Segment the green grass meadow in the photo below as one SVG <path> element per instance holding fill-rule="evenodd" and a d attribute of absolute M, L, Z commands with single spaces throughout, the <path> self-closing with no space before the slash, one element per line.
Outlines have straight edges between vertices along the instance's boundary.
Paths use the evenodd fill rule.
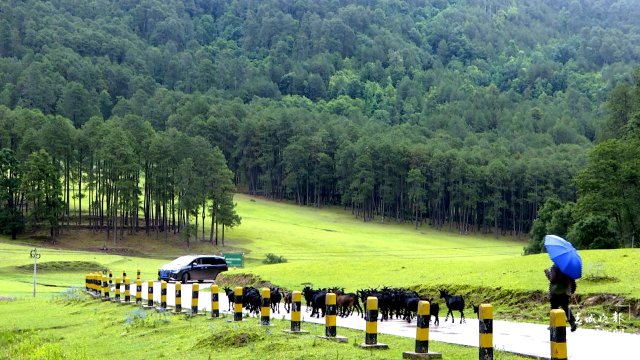
<path fill-rule="evenodd" d="M 309 283 L 316 287 L 344 287 L 347 291 L 375 287 L 410 287 L 437 299 L 437 289 L 443 287 L 465 296 L 468 303 L 493 302 L 496 318 L 547 322 L 548 306 L 544 297 L 548 284 L 542 270 L 551 264 L 546 254 L 521 256 L 524 241 L 432 230 L 427 225 L 416 229 L 410 224 L 397 224 L 393 221 L 365 223 L 344 209 L 303 207 L 237 194 L 237 211 L 242 217 L 242 225 L 226 231 L 226 245 L 214 247 L 208 242 L 192 240 L 190 249 L 179 235 L 128 235 L 114 244 L 105 234 L 84 229 L 65 232 L 53 245 L 38 233 L 12 241 L 4 236 L 0 240 L 0 358 L 13 359 L 111 358 L 125 352 L 135 358 L 182 358 L 187 352 L 194 359 L 222 356 L 233 359 L 259 359 L 267 355 L 275 359 L 359 359 L 366 353 L 355 346 L 364 335 L 360 332 L 344 330 L 351 342 L 346 345 L 327 344 L 312 336 L 293 339 L 280 332 L 289 324 L 277 322 L 269 332 L 247 321 L 240 324 L 179 316 L 137 313 L 131 308 L 93 301 L 68 289 L 83 286 L 85 273 L 111 268 L 114 278 L 126 271 L 132 278 L 140 268 L 143 280 L 156 279 L 158 267 L 176 256 L 192 253 L 244 252 L 246 258 L 245 267 L 225 273 L 218 278 L 220 285 L 240 285 L 259 279 L 293 291 Z M 639 298 L 640 253 L 638 249 L 580 251 L 584 265 L 583 278 L 578 281 L 578 292 L 583 298 L 600 293 L 612 294 L 636 303 Z M 393 350 L 363 356 L 369 358 L 401 358 L 400 352 L 413 349 L 413 340 L 381 335 L 381 342 L 389 343 Z M 477 349 L 433 343 L 433 350 L 446 353 L 446 359 L 466 359 L 477 357 Z M 35 246 L 38 250 L 37 297 L 33 298 L 33 261 L 28 254 Z M 269 252 L 288 259 L 285 263 L 266 265 L 261 262 Z M 309 325 L 313 334 L 323 332 L 322 327 Z M 610 311 L 600 304 L 594 311 Z M 499 359 L 518 358 L 501 353 Z M 629 322 L 630 329 L 640 327 Z"/>

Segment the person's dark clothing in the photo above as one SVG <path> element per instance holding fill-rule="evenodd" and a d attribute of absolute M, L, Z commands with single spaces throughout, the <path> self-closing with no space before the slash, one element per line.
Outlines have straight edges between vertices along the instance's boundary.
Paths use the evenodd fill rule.
<path fill-rule="evenodd" d="M 545 274 L 550 282 L 549 287 L 549 292 L 551 309 L 556 309 L 561 308 L 565 311 L 568 321 L 571 326 L 571 331 L 575 331 L 576 327 L 577 327 L 574 315 L 569 308 L 569 298 L 571 294 L 575 293 L 576 289 L 576 281 L 565 274 L 554 264 L 551 268 L 545 270 Z"/>

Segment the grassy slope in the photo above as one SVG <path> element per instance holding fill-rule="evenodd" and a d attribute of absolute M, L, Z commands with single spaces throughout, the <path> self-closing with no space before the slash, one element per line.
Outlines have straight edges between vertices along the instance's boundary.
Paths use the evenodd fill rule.
<path fill-rule="evenodd" d="M 272 202 L 240 195 L 238 199 L 238 211 L 244 219 L 241 226 L 228 232 L 229 244 L 247 249 L 250 260 L 245 272 L 251 272 L 280 285 L 296 289 L 302 282 L 311 282 L 317 286 L 343 286 L 350 289 L 362 287 L 444 284 L 496 287 L 518 290 L 546 290 L 547 282 L 542 270 L 550 264 L 547 254 L 520 256 L 525 242 L 437 231 L 424 226 L 415 230 L 411 224 L 379 223 L 364 223 L 342 209 L 317 209 Z M 578 282 L 582 293 L 614 293 L 636 298 L 640 298 L 640 288 L 635 280 L 640 263 L 640 249 L 622 249 L 605 251 L 581 251 L 585 275 L 612 276 L 619 280 L 612 282 Z M 288 263 L 264 266 L 260 263 L 266 253 L 275 253 L 288 259 Z"/>

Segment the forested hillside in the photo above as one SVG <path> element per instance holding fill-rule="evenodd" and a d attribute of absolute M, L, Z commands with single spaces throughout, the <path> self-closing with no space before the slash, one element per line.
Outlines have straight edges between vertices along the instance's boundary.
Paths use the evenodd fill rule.
<path fill-rule="evenodd" d="M 187 197 L 189 174 L 199 170 L 203 180 L 211 173 L 200 170 L 218 147 L 240 190 L 308 205 L 343 204 L 364 220 L 424 222 L 464 232 L 473 231 L 519 234 L 529 231 L 541 205 L 552 195 L 562 201 L 576 201 L 575 175 L 585 166 L 587 150 L 602 136 L 600 125 L 608 115 L 604 103 L 617 83 L 632 83 L 632 71 L 640 59 L 640 7 L 636 1 L 594 0 L 416 0 L 412 1 L 380 0 L 121 0 L 10 0 L 0 3 L 0 107 L 0 147 L 8 149 L 5 157 L 23 165 L 32 156 L 50 156 L 61 172 L 62 216 L 69 218 L 74 185 L 89 191 L 93 212 L 102 208 L 95 202 L 103 195 L 107 206 L 129 205 L 118 212 L 123 230 L 137 207 L 143 208 L 147 225 L 161 229 L 178 210 L 196 215 L 207 196 Z M 92 175 L 122 165 L 118 176 L 128 179 L 113 190 Z M 48 126 L 70 130 L 58 140 L 69 147 L 52 149 L 42 132 Z M 163 168 L 162 190 L 147 191 L 141 179 L 153 179 L 157 167 Z M 25 200 L 16 195 L 21 214 L 30 213 Z M 116 149 L 125 149 L 128 155 L 108 161 Z M 234 226 L 239 220 L 228 210 L 227 225 Z M 225 166 L 208 164 L 212 173 Z"/>

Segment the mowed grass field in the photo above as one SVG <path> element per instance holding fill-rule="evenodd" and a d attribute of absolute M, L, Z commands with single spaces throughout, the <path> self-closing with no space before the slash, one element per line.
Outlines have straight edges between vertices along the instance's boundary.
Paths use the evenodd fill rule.
<path fill-rule="evenodd" d="M 70 263 L 80 261 L 96 263 L 94 268 L 111 268 L 117 277 L 125 269 L 131 276 L 139 268 L 144 279 L 155 279 L 159 266 L 176 256 L 191 253 L 245 252 L 245 268 L 230 270 L 226 275 L 250 273 L 286 289 L 298 289 L 308 282 L 315 287 L 339 286 L 351 291 L 361 288 L 388 286 L 393 287 L 431 287 L 440 286 L 496 288 L 523 291 L 546 291 L 547 281 L 542 270 L 551 264 L 546 254 L 522 256 L 522 248 L 527 242 L 506 238 L 495 239 L 491 236 L 463 235 L 453 232 L 434 230 L 425 225 L 416 229 L 410 224 L 398 224 L 390 219 L 385 223 L 374 221 L 365 223 L 342 208 L 322 208 L 304 207 L 243 195 L 236 195 L 237 211 L 242 217 L 242 225 L 226 231 L 225 246 L 214 247 L 210 243 L 192 240 L 190 249 L 181 236 L 125 235 L 125 240 L 114 243 L 106 238 L 106 233 L 93 233 L 87 230 L 66 233 L 54 245 L 25 238 L 15 243 L 3 237 L 0 246 L 0 296 L 30 294 L 32 275 L 28 267 L 31 262 L 28 251 L 34 246 L 41 246 L 43 268 L 38 274 L 39 292 L 55 292 L 71 285 L 79 286 L 91 265 Z M 585 278 L 578 282 L 579 293 L 613 293 L 629 298 L 640 298 L 640 286 L 636 279 L 640 273 L 640 250 L 635 249 L 581 251 Z M 261 262 L 269 252 L 287 258 L 287 263 L 266 265 Z M 64 262 L 62 268 L 46 268 L 46 262 Z M 587 281 L 591 277 L 599 281 Z"/>

